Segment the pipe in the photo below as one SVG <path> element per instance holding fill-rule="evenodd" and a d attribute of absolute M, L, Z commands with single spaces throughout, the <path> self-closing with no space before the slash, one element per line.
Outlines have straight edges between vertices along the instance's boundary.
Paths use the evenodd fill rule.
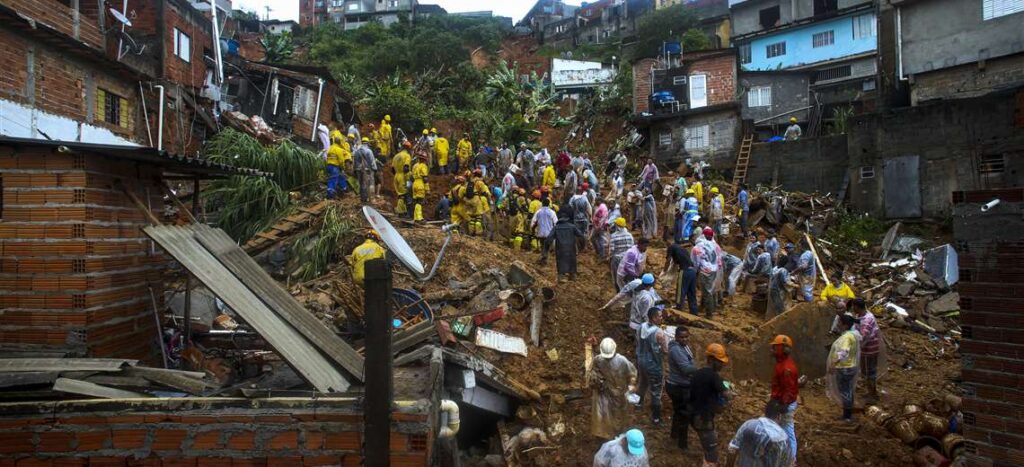
<path fill-rule="evenodd" d="M 447 234 L 445 241 L 429 273 L 424 276 L 416 276 L 414 273 L 414 277 L 417 281 L 424 282 L 429 281 L 436 273 L 443 258 L 446 250 L 452 239 L 452 231 L 459 226 L 456 224 L 448 224 L 442 227 L 442 231 Z"/>
<path fill-rule="evenodd" d="M 144 121 L 146 125 L 147 134 L 149 146 L 153 146 L 153 141 L 150 123 L 148 119 L 148 113 L 146 105 L 145 100 L 144 90 L 141 81 L 139 81 L 140 97 L 140 101 L 144 115 Z"/>
<path fill-rule="evenodd" d="M 217 20 L 217 9 L 216 0 L 211 0 L 211 19 L 212 25 L 214 53 L 217 71 L 217 83 L 218 87 L 222 86 L 224 77 L 223 68 L 223 64 L 221 54 L 220 41 L 220 32 Z"/>
<path fill-rule="evenodd" d="M 443 412 L 448 414 L 448 421 L 446 426 L 441 427 L 439 434 L 439 438 L 452 438 L 458 433 L 460 425 L 458 404 L 451 400 L 443 399 L 440 403 L 440 410 Z"/>
<path fill-rule="evenodd" d="M 323 78 L 318 78 L 319 87 L 318 92 L 317 103 L 312 127 L 311 142 L 316 141 L 317 127 L 319 123 L 319 115 L 321 104 L 324 82 Z"/>
<path fill-rule="evenodd" d="M 903 64 L 902 35 L 902 29 L 901 8 L 897 6 L 896 9 L 896 23 L 897 55 L 898 79 L 902 81 L 907 79 L 904 75 Z"/>
<path fill-rule="evenodd" d="M 165 90 L 163 85 L 155 85 L 154 87 L 158 89 L 158 126 L 157 149 L 162 152 L 162 141 L 164 116 L 165 98 Z"/>
<path fill-rule="evenodd" d="M 981 209 L 982 212 L 986 212 L 998 205 L 1002 201 L 998 198 L 996 198 L 982 206 Z"/>

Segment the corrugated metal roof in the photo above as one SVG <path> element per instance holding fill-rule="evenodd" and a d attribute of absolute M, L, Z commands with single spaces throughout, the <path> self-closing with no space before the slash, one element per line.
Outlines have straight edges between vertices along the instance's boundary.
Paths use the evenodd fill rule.
<path fill-rule="evenodd" d="M 258 332 L 300 375 L 321 392 L 344 392 L 351 386 L 344 376 L 305 336 L 272 310 L 199 242 L 195 237 L 194 226 L 165 226 L 148 226 L 143 231 L 156 242 Z"/>

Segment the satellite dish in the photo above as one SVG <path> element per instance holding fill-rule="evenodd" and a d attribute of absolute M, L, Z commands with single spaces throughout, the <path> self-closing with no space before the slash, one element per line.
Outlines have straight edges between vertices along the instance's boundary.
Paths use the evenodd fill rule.
<path fill-rule="evenodd" d="M 132 24 L 131 21 L 123 14 L 119 11 L 111 7 L 109 10 L 112 16 L 117 20 L 126 26 L 131 28 Z"/>
<path fill-rule="evenodd" d="M 401 235 L 381 213 L 371 206 L 363 206 L 363 213 L 372 228 L 376 230 L 391 253 L 407 268 L 416 276 L 422 276 L 426 274 L 425 268 L 416 254 Z"/>

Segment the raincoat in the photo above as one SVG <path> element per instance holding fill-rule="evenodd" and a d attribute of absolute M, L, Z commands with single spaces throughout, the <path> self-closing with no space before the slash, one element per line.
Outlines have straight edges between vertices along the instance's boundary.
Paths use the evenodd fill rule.
<path fill-rule="evenodd" d="M 704 205 L 704 195 L 702 182 L 698 180 L 694 182 L 690 188 L 694 193 L 694 197 L 697 202 L 699 207 L 698 209 L 703 211 Z"/>
<path fill-rule="evenodd" d="M 389 156 L 390 152 L 392 137 L 392 127 L 386 120 L 382 120 L 379 126 L 379 130 L 380 139 L 377 141 L 380 145 L 380 152 L 382 156 Z"/>
<path fill-rule="evenodd" d="M 593 358 L 590 375 L 588 382 L 593 391 L 592 398 L 591 435 L 605 439 L 611 439 L 623 431 L 629 421 L 628 404 L 626 396 L 630 386 L 635 385 L 637 378 L 637 371 L 635 366 L 624 356 L 617 354 L 608 359 L 598 355 Z"/>
<path fill-rule="evenodd" d="M 436 162 L 439 167 L 446 167 L 448 164 L 450 145 L 449 141 L 445 138 L 439 136 L 435 141 L 434 150 Z"/>
<path fill-rule="evenodd" d="M 556 179 L 556 175 L 554 167 L 549 164 L 544 170 L 542 180 L 542 185 L 548 187 L 549 189 L 553 189 L 555 185 Z"/>
<path fill-rule="evenodd" d="M 860 347 L 862 338 L 859 332 L 854 328 L 846 331 L 835 340 L 830 349 L 827 362 L 827 394 L 832 401 L 842 404 L 846 408 L 852 408 L 854 391 L 859 373 L 858 365 L 860 354 Z"/>
<path fill-rule="evenodd" d="M 789 271 L 784 267 L 776 267 L 771 270 L 771 274 L 769 280 L 767 308 L 765 319 L 769 319 L 784 312 L 786 308 L 787 301 L 786 284 L 789 279 Z"/>
<path fill-rule="evenodd" d="M 406 193 L 408 188 L 407 172 L 405 170 L 405 166 L 411 166 L 411 157 L 407 150 L 403 150 L 399 152 L 392 158 L 391 165 L 394 172 L 394 187 L 396 194 L 400 197 Z"/>
<path fill-rule="evenodd" d="M 473 154 L 472 142 L 464 138 L 458 141 L 457 145 L 456 154 L 459 160 L 459 166 L 465 168 L 469 167 L 468 163 Z"/>
<path fill-rule="evenodd" d="M 695 197 L 692 196 L 685 199 L 683 203 L 683 228 L 682 235 L 684 239 L 688 239 L 692 238 L 693 231 L 695 223 L 698 217 L 699 206 Z"/>
<path fill-rule="evenodd" d="M 760 417 L 746 421 L 742 424 L 729 444 L 729 451 L 737 451 L 735 467 L 786 467 L 791 465 L 790 449 L 787 434 L 777 422 L 765 417 Z"/>
<path fill-rule="evenodd" d="M 643 198 L 642 205 L 642 231 L 641 229 L 642 238 L 651 239 L 657 235 L 657 206 L 653 194 L 649 193 Z"/>
<path fill-rule="evenodd" d="M 352 268 L 353 281 L 358 285 L 362 285 L 364 280 L 365 268 L 366 261 L 385 257 L 385 250 L 375 241 L 371 239 L 366 239 L 363 243 L 357 246 L 352 252 L 349 258 Z"/>
<path fill-rule="evenodd" d="M 564 218 L 558 221 L 552 233 L 555 241 L 555 252 L 557 271 L 558 274 L 577 274 L 577 254 L 576 239 L 584 237 L 584 234 L 570 219 Z"/>

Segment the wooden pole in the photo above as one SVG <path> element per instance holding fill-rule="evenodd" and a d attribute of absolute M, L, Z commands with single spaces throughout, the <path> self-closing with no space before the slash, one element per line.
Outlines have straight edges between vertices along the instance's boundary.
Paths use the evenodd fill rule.
<path fill-rule="evenodd" d="M 376 259 L 365 262 L 364 303 L 366 332 L 365 387 L 364 420 L 365 440 L 363 448 L 364 465 L 368 467 L 385 467 L 389 465 L 390 459 L 389 455 L 391 408 L 393 396 L 392 376 L 392 314 L 391 310 L 392 276 L 390 264 L 386 259 Z"/>
<path fill-rule="evenodd" d="M 805 233 L 805 238 L 807 241 L 808 245 L 811 250 L 819 272 L 827 286 L 831 286 L 831 283 L 822 264 L 814 246 L 813 241 L 809 234 Z"/>
<path fill-rule="evenodd" d="M 192 315 L 191 311 L 192 281 L 192 273 L 187 273 L 185 283 L 184 313 L 185 329 L 183 330 L 184 336 L 184 347 L 187 348 L 191 345 L 191 339 L 192 335 L 191 328 L 191 321 Z M 185 212 L 192 221 L 196 222 L 195 217 L 198 213 L 198 209 L 200 201 L 199 193 L 200 187 L 200 182 L 199 178 L 193 178 L 192 213 Z M 177 199 L 173 195 L 171 199 Z M 162 182 L 160 186 L 165 186 Z"/>

